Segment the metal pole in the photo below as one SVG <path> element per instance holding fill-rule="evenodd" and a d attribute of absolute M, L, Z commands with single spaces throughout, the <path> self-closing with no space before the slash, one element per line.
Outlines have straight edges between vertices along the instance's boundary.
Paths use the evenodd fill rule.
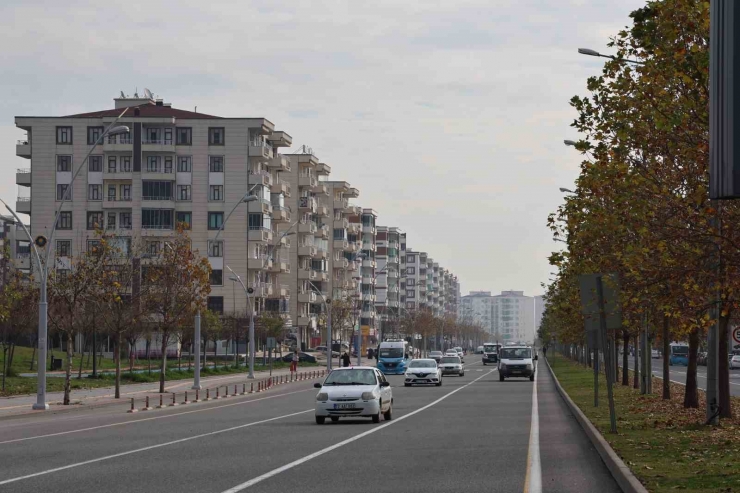
<path fill-rule="evenodd" d="M 332 333 L 331 330 L 331 312 L 328 306 L 324 300 L 324 305 L 327 312 L 327 339 L 328 343 L 327 344 L 327 370 L 330 371 L 332 370 L 331 345 L 332 347 L 331 338 Z M 341 340 L 340 342 L 340 352 L 341 350 Z"/>
<path fill-rule="evenodd" d="M 200 382 L 200 360 L 201 338 L 201 313 L 199 308 L 194 320 L 194 351 L 196 356 L 195 360 L 194 375 L 194 382 L 191 388 L 195 390 L 203 389 Z"/>
<path fill-rule="evenodd" d="M 253 379 L 254 377 L 254 362 L 255 354 L 254 331 L 254 309 L 253 305 L 250 300 L 248 291 L 247 294 L 247 299 L 250 306 L 249 338 L 249 371 L 248 378 Z"/>

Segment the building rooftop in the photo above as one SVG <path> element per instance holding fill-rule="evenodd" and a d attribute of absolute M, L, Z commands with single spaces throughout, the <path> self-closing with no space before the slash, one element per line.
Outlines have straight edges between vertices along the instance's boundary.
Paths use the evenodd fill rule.
<path fill-rule="evenodd" d="M 135 116 L 145 118 L 149 117 L 154 118 L 168 118 L 173 117 L 187 119 L 220 119 L 221 117 L 174 108 L 156 101 L 149 101 L 133 106 L 129 106 L 129 110 L 125 116 Z M 116 117 L 122 112 L 122 108 L 117 108 L 99 111 L 64 116 L 66 118 L 93 118 Z M 137 109 L 139 114 L 135 114 Z"/>

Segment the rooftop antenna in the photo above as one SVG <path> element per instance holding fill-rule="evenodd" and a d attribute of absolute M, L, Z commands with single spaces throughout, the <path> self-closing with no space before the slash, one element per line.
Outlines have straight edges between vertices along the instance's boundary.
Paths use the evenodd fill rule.
<path fill-rule="evenodd" d="M 139 98 L 138 91 L 138 86 L 135 90 L 134 97 L 135 98 Z"/>
<path fill-rule="evenodd" d="M 144 97 L 148 99 L 154 99 L 154 97 L 152 93 L 149 89 L 145 88 L 144 89 Z"/>

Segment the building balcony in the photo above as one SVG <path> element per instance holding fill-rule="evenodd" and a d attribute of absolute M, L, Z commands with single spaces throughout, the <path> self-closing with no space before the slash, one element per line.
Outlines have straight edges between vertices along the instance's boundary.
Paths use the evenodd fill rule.
<path fill-rule="evenodd" d="M 298 256 L 308 257 L 312 258 L 317 255 L 318 250 L 316 246 L 312 245 L 300 245 L 298 248 Z"/>
<path fill-rule="evenodd" d="M 176 204 L 174 197 L 160 196 L 142 196 L 142 208 L 161 209 L 174 209 Z"/>
<path fill-rule="evenodd" d="M 355 253 L 359 251 L 361 247 L 360 243 L 356 242 L 348 242 L 347 247 L 343 250 L 348 252 Z"/>
<path fill-rule="evenodd" d="M 16 203 L 16 207 L 15 209 L 17 213 L 31 214 L 31 197 L 17 197 Z"/>
<path fill-rule="evenodd" d="M 329 237 L 329 227 L 326 225 L 322 225 L 316 229 L 315 233 L 314 231 L 314 236 L 319 237 L 323 239 L 328 239 Z"/>
<path fill-rule="evenodd" d="M 292 137 L 284 131 L 274 131 L 265 138 L 273 147 L 290 147 L 292 144 Z"/>
<path fill-rule="evenodd" d="M 312 234 L 312 235 L 316 233 L 318 228 L 317 228 L 316 224 L 310 221 L 306 221 L 308 222 L 302 222 L 298 224 L 298 233 Z"/>
<path fill-rule="evenodd" d="M 362 227 L 361 223 L 356 223 L 350 222 L 347 229 L 349 234 L 357 234 L 361 233 L 362 229 Z"/>
<path fill-rule="evenodd" d="M 364 226 L 363 224 L 362 229 L 363 234 L 367 234 L 374 235 L 376 234 L 376 228 L 373 226 Z"/>
<path fill-rule="evenodd" d="M 125 171 L 117 169 L 118 170 L 110 170 L 106 167 L 104 167 L 103 172 L 103 176 L 105 181 L 118 180 L 125 180 L 129 182 L 133 179 L 133 174 L 131 170 Z M 165 178 L 163 179 L 170 181 L 175 179 L 174 175 L 170 174 L 164 174 Z M 153 178 L 149 173 L 146 176 L 147 179 Z"/>
<path fill-rule="evenodd" d="M 272 177 L 269 172 L 263 171 L 250 171 L 248 178 L 250 186 L 255 185 L 262 185 L 267 187 L 271 187 L 273 181 Z"/>
<path fill-rule="evenodd" d="M 274 222 L 288 222 L 291 220 L 291 216 L 290 212 L 287 208 L 273 205 L 272 210 L 272 218 Z"/>
<path fill-rule="evenodd" d="M 16 156 L 29 159 L 31 158 L 31 146 L 29 141 L 23 140 L 18 140 L 16 146 Z"/>
<path fill-rule="evenodd" d="M 250 158 L 255 158 L 258 160 L 272 160 L 274 157 L 274 152 L 272 146 L 268 143 L 260 139 L 256 141 L 250 141 L 248 150 Z"/>
<path fill-rule="evenodd" d="M 375 268 L 376 268 L 377 264 L 377 262 L 375 260 L 371 259 L 363 259 L 362 262 L 362 267 Z"/>
<path fill-rule="evenodd" d="M 320 195 L 328 195 L 328 189 L 326 185 L 320 181 L 317 181 L 316 185 L 312 187 L 312 190 L 315 194 Z"/>
<path fill-rule="evenodd" d="M 333 268 L 336 269 L 346 269 L 349 265 L 349 260 L 345 258 L 340 258 L 342 259 L 335 259 L 333 263 Z"/>
<path fill-rule="evenodd" d="M 103 208 L 132 208 L 132 200 L 130 196 L 123 197 L 117 196 L 104 196 L 103 204 Z"/>
<path fill-rule="evenodd" d="M 141 149 L 142 152 L 162 153 L 174 153 L 176 150 L 176 148 L 173 140 L 169 139 L 168 140 L 162 139 L 152 139 L 142 138 Z M 129 147 L 130 148 L 126 150 L 131 150 L 133 148 Z"/>
<path fill-rule="evenodd" d="M 32 177 L 30 168 L 21 168 L 16 170 L 16 184 L 20 186 L 24 186 L 29 187 L 31 186 L 31 177 Z"/>
<path fill-rule="evenodd" d="M 247 204 L 247 208 L 248 212 L 252 213 L 261 214 L 272 214 L 272 204 L 268 201 L 261 199 L 257 200 L 253 200 Z"/>
<path fill-rule="evenodd" d="M 315 258 L 320 259 L 326 259 L 328 258 L 328 254 L 327 250 L 321 249 L 323 248 L 318 248 L 317 251 Z"/>
<path fill-rule="evenodd" d="M 284 299 L 290 297 L 290 290 L 288 285 L 282 284 L 272 284 L 272 290 L 268 298 L 273 299 Z"/>
<path fill-rule="evenodd" d="M 115 137 L 111 137 L 105 138 L 102 147 L 104 152 L 133 152 L 133 139 L 129 137 L 127 138 L 122 135 Z M 142 150 L 145 148 L 142 144 Z"/>
<path fill-rule="evenodd" d="M 299 211 L 304 212 L 308 212 L 315 213 L 317 209 L 317 203 L 315 199 L 311 197 L 298 197 L 298 203 Z"/>
<path fill-rule="evenodd" d="M 399 277 L 399 272 L 394 269 L 392 270 L 386 270 L 386 274 L 388 278 L 394 279 Z"/>
<path fill-rule="evenodd" d="M 296 326 L 301 327 L 305 327 L 311 325 L 312 319 L 313 318 L 307 315 L 299 315 L 296 322 Z"/>
<path fill-rule="evenodd" d="M 362 213 L 362 208 L 358 206 L 352 205 L 348 205 L 346 209 L 345 210 L 346 213 L 353 216 L 360 216 Z"/>
<path fill-rule="evenodd" d="M 301 280 L 308 280 L 315 281 L 317 278 L 317 271 L 309 269 L 303 268 L 299 268 L 298 271 L 298 279 Z"/>
<path fill-rule="evenodd" d="M 316 171 L 318 174 L 329 175 L 331 172 L 331 167 L 328 165 L 324 163 L 320 163 L 316 165 Z"/>
<path fill-rule="evenodd" d="M 399 301 L 397 300 L 389 300 L 391 299 L 387 300 L 387 306 L 392 308 L 396 308 L 399 307 Z"/>
<path fill-rule="evenodd" d="M 302 303 L 315 303 L 318 301 L 318 297 L 315 291 L 303 291 L 298 294 L 298 301 Z"/>
<path fill-rule="evenodd" d="M 322 205 L 318 205 L 317 207 L 317 211 L 316 213 L 321 217 L 328 217 L 330 216 L 330 212 L 328 208 L 326 206 Z"/>
<path fill-rule="evenodd" d="M 335 219 L 333 223 L 333 228 L 336 229 L 347 229 L 349 225 L 349 222 L 347 218 L 343 218 L 339 220 Z"/>
<path fill-rule="evenodd" d="M 272 267 L 273 263 L 272 259 L 266 256 L 262 256 L 258 257 L 252 257 L 248 259 L 248 268 L 251 270 L 268 270 Z"/>
<path fill-rule="evenodd" d="M 375 277 L 363 274 L 361 280 L 362 280 L 362 284 L 366 284 L 371 285 L 369 284 L 375 285 L 377 281 Z"/>
<path fill-rule="evenodd" d="M 375 318 L 376 316 L 376 311 L 374 310 L 364 310 L 361 312 L 361 316 L 364 318 Z"/>
<path fill-rule="evenodd" d="M 329 278 L 329 274 L 327 272 L 315 270 L 316 279 L 317 281 L 326 282 L 327 282 Z"/>
<path fill-rule="evenodd" d="M 312 175 L 299 175 L 299 187 L 305 187 L 313 189 L 317 186 L 318 182 L 317 178 Z"/>
<path fill-rule="evenodd" d="M 272 273 L 290 273 L 290 263 L 285 259 L 274 259 L 268 270 Z"/>
<path fill-rule="evenodd" d="M 254 291 L 252 295 L 255 298 L 269 298 L 272 292 L 272 284 L 266 283 L 253 283 L 251 287 Z"/>
<path fill-rule="evenodd" d="M 348 206 L 348 201 L 347 199 L 343 199 L 337 200 L 336 198 L 333 202 L 333 208 L 336 210 L 344 211 Z"/>
<path fill-rule="evenodd" d="M 277 155 L 270 159 L 267 163 L 268 168 L 279 171 L 291 171 L 290 162 L 288 158 L 282 155 Z"/>
<path fill-rule="evenodd" d="M 290 183 L 277 179 L 272 181 L 273 182 L 270 188 L 271 193 L 279 194 L 280 193 L 289 198 L 291 194 L 291 188 Z"/>
<path fill-rule="evenodd" d="M 252 241 L 263 242 L 269 243 L 272 239 L 273 235 L 271 230 L 267 228 L 259 226 L 251 226 L 248 233 L 248 241 Z"/>
<path fill-rule="evenodd" d="M 345 195 L 349 198 L 355 198 L 359 197 L 359 191 L 357 188 L 351 187 L 348 192 L 345 193 Z"/>
<path fill-rule="evenodd" d="M 336 250 L 345 250 L 348 246 L 348 241 L 345 239 L 334 239 L 333 242 L 333 248 Z"/>

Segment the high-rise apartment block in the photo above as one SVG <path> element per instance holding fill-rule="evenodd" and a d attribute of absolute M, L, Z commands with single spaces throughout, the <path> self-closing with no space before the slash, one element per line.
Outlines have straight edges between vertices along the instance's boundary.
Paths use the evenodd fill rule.
<path fill-rule="evenodd" d="M 467 295 L 462 297 L 460 315 L 462 321 L 471 322 L 481 327 L 491 336 L 495 335 L 493 320 L 493 309 L 494 301 L 490 291 L 472 291 Z"/>
<path fill-rule="evenodd" d="M 502 291 L 502 293 L 493 297 L 493 309 L 492 314 L 494 335 L 501 337 L 501 341 L 508 342 L 533 343 L 535 338 L 535 299 L 524 295 L 523 291 Z"/>

